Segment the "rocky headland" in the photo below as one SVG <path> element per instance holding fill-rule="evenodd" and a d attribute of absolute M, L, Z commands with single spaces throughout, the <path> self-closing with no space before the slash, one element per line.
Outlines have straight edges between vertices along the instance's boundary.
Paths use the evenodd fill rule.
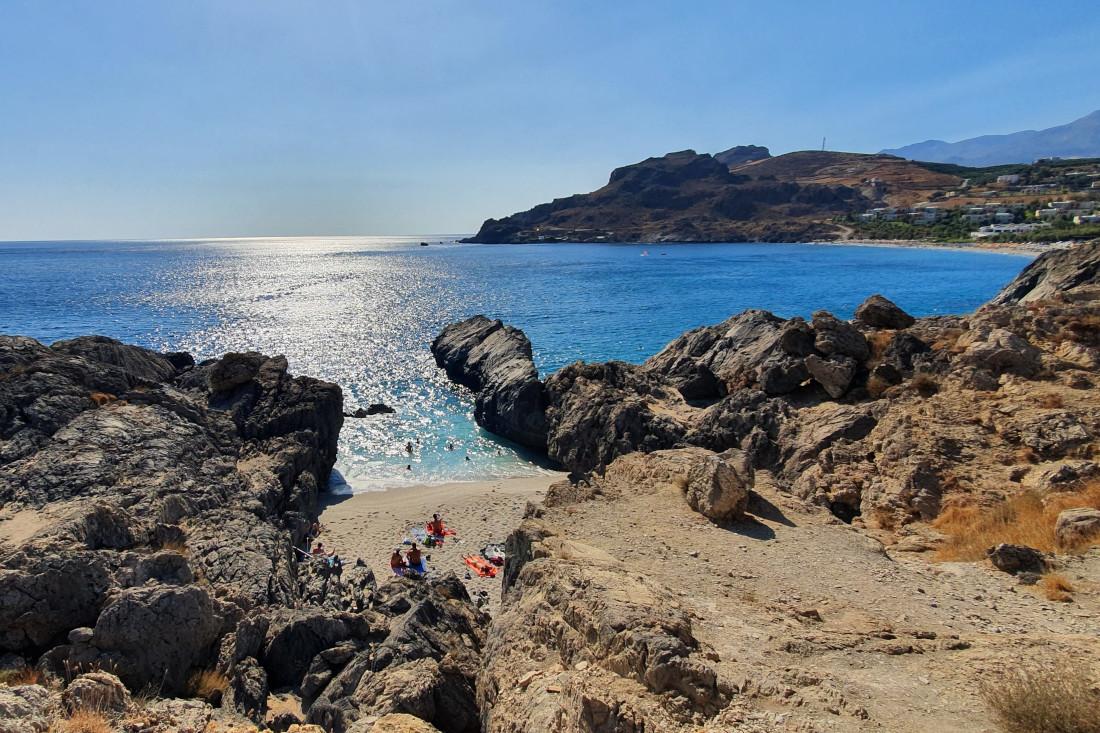
<path fill-rule="evenodd" d="M 301 553 L 333 465 L 344 412 L 339 386 L 288 373 L 286 359 L 244 352 L 196 364 L 186 353 L 162 354 L 97 336 L 45 345 L 16 335 L 0 339 L 0 732 L 244 733 L 260 730 L 324 733 L 585 731 L 607 733 L 757 731 L 1039 731 L 1019 721 L 1036 710 L 1068 731 L 1089 731 L 1100 647 L 1100 492 L 1098 374 L 1100 363 L 1100 244 L 1040 256 L 987 305 L 970 315 L 913 318 L 880 294 L 869 297 L 849 321 L 821 311 L 804 320 L 751 310 L 682 335 L 644 363 L 573 364 L 542 380 L 523 332 L 482 316 L 448 326 L 431 345 L 438 365 L 473 392 L 478 423 L 547 456 L 571 473 L 534 503 L 508 538 L 500 601 L 492 618 L 477 606 L 458 577 L 377 582 L 369 566 L 349 562 L 339 572 Z"/>
<path fill-rule="evenodd" d="M 1039 708 L 1035 690 L 1060 658 L 1096 659 L 1100 553 L 1100 492 L 1097 488 L 1100 410 L 1094 386 L 1100 361 L 1099 244 L 1039 257 L 987 305 L 970 315 L 914 319 L 881 295 L 870 296 L 849 322 L 823 311 L 806 320 L 750 310 L 717 325 L 689 331 L 642 364 L 572 364 L 542 381 L 525 369 L 524 390 L 545 404 L 546 455 L 572 472 L 571 480 L 556 485 L 510 538 L 502 610 L 491 629 L 477 689 L 486 731 L 954 730 L 1051 730 L 1012 724 L 1013 706 Z M 453 372 L 479 344 L 466 338 L 479 319 L 446 328 L 432 347 Z M 524 429 L 497 413 L 492 428 L 506 437 Z M 519 337 L 505 361 L 529 360 L 529 349 Z M 1021 669 L 1034 689 L 1011 698 Z M 1075 701 L 1094 711 L 1093 693 Z"/>

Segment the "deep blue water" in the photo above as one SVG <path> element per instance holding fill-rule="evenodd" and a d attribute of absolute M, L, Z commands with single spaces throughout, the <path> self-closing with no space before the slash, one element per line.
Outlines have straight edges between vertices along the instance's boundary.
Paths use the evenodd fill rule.
<path fill-rule="evenodd" d="M 748 307 L 769 309 L 782 316 L 807 315 L 822 307 L 846 318 L 867 295 L 879 291 L 915 315 L 963 313 L 987 300 L 1028 262 L 1028 257 L 962 251 L 791 244 L 666 245 L 418 245 L 419 239 L 374 237 L 150 242 L 0 243 L 0 332 L 28 335 L 47 342 L 93 332 L 160 349 L 189 350 L 201 359 L 237 349 L 286 354 L 293 371 L 333 380 L 344 387 L 348 406 L 382 400 L 398 409 L 397 415 L 345 422 L 338 468 L 355 489 L 527 474 L 540 470 L 524 457 L 475 427 L 469 394 L 449 384 L 434 364 L 426 346 L 445 323 L 480 312 L 523 328 L 533 341 L 538 367 L 547 373 L 577 359 L 641 361 L 688 328 L 720 321 Z M 405 454 L 405 442 L 420 440 L 411 459 Z"/>

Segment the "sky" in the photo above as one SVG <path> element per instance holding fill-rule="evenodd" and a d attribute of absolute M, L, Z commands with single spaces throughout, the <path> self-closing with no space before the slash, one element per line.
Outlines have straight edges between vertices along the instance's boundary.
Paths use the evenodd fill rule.
<path fill-rule="evenodd" d="M 820 147 L 824 135 L 829 149 L 870 152 L 933 138 L 949 140 L 1063 124 L 1100 108 L 1100 19 L 1093 0 L 1060 2 L 1055 17 L 1032 1 L 851 0 L 847 2 L 511 0 L 388 0 L 0 0 L 0 240 L 467 233 L 483 222 L 559 197 L 600 187 L 614 167 L 683 148 L 714 153 L 738 144 L 765 144 L 775 153 Z"/>

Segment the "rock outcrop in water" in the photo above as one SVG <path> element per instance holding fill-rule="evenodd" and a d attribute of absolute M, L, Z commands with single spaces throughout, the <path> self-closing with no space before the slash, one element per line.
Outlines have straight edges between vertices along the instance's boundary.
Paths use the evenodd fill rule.
<path fill-rule="evenodd" d="M 750 309 L 718 325 L 688 331 L 642 365 L 574 363 L 545 381 L 547 454 L 576 474 L 603 470 L 621 455 L 692 445 L 719 452 L 731 449 L 743 451 L 755 467 L 772 471 L 796 494 L 828 507 L 845 520 L 858 516 L 886 527 L 937 516 L 946 492 L 983 483 L 979 476 L 1018 483 L 1023 472 L 1001 456 L 1025 449 L 1043 462 L 1090 458 L 1089 447 L 1100 429 L 1100 415 L 1085 398 L 1100 359 L 1094 325 L 1098 243 L 1047 254 L 1032 264 L 991 303 L 970 316 L 914 319 L 881 295 L 870 296 L 850 323 L 821 310 L 809 322 Z M 976 413 L 974 396 L 1010 391 L 1028 393 L 1049 388 L 1066 407 L 1043 407 L 1030 398 L 1010 410 Z M 466 342 L 466 353 L 477 353 L 477 345 Z M 493 402 L 482 390 L 478 401 Z"/>
<path fill-rule="evenodd" d="M 450 325 L 432 342 L 431 349 L 437 364 L 445 370 L 451 379 L 475 391 L 475 418 L 478 424 L 493 432 L 537 451 L 545 451 L 547 441 L 544 388 L 533 361 L 531 343 L 522 331 L 482 316 L 476 316 L 465 321 Z"/>
<path fill-rule="evenodd" d="M 207 730 L 205 721 L 264 720 L 271 689 L 291 690 L 302 696 L 304 717 L 330 731 L 364 730 L 379 715 L 410 712 L 449 731 L 477 731 L 474 685 L 486 619 L 453 576 L 432 581 L 398 581 L 379 588 L 367 566 L 351 566 L 338 573 L 299 554 L 336 457 L 337 438 L 343 418 L 341 390 L 334 384 L 288 374 L 286 359 L 253 353 L 233 354 L 196 365 L 186 354 L 161 354 L 101 337 L 84 337 L 46 346 L 28 338 L 1 336 L 0 341 L 0 517 L 0 651 L 7 667 L 32 666 L 57 679 L 68 680 L 67 701 L 97 695 L 94 685 L 119 685 L 119 715 L 129 715 L 119 680 L 135 693 L 152 691 L 167 698 L 194 692 L 198 674 L 224 680 L 222 707 L 151 702 L 141 731 Z M 23 719 L 30 730 L 49 715 L 30 696 Z"/>

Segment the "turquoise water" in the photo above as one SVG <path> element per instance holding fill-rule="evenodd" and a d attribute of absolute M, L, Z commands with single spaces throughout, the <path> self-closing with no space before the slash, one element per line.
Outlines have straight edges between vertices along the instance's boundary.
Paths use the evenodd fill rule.
<path fill-rule="evenodd" d="M 0 243 L 0 332 L 28 335 L 46 342 L 94 332 L 159 349 L 186 350 L 203 359 L 234 349 L 286 354 L 293 371 L 339 382 L 349 408 L 381 400 L 396 408 L 396 415 L 345 421 L 338 469 L 352 490 L 538 473 L 542 469 L 527 456 L 475 427 L 470 394 L 448 382 L 434 364 L 427 345 L 445 323 L 481 312 L 523 328 L 532 340 L 539 369 L 548 373 L 576 359 L 641 361 L 688 328 L 718 322 L 748 307 L 767 308 L 782 316 L 807 315 L 822 307 L 846 318 L 869 293 L 881 292 L 915 315 L 967 312 L 988 299 L 1026 264 L 1028 257 L 962 251 L 788 244 L 670 245 L 418 245 L 420 237 L 375 237 L 146 242 Z M 416 449 L 411 459 L 403 449 L 410 440 Z"/>

